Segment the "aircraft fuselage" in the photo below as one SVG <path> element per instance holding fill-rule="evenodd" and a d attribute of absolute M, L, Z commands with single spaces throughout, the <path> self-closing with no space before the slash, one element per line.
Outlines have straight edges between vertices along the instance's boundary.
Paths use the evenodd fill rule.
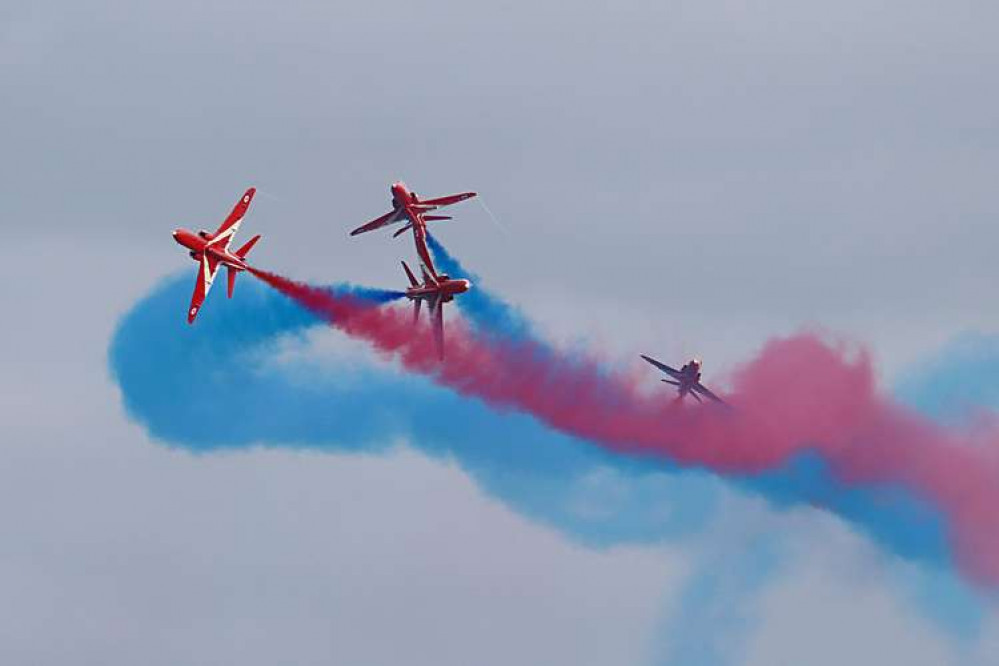
<path fill-rule="evenodd" d="M 691 392 L 694 386 L 698 384 L 701 378 L 701 374 L 700 370 L 701 366 L 700 362 L 696 360 L 691 360 L 680 369 L 680 373 L 678 391 L 682 397 Z"/>
<path fill-rule="evenodd" d="M 422 216 L 422 211 L 414 207 L 419 203 L 417 195 L 408 188 L 403 182 L 400 181 L 392 184 L 391 189 L 393 208 L 401 208 L 405 213 L 409 221 L 413 226 L 414 230 L 421 235 L 425 233 L 426 223 Z"/>
<path fill-rule="evenodd" d="M 438 286 L 428 285 L 422 285 L 411 287 L 406 290 L 406 295 L 410 300 L 421 299 L 428 299 L 436 297 L 440 297 L 445 302 L 451 302 L 456 295 L 467 292 L 471 286 L 471 282 L 466 279 L 451 279 L 445 275 L 440 275 L 438 279 Z"/>
<path fill-rule="evenodd" d="M 191 257 L 198 262 L 204 254 L 217 259 L 222 263 L 237 270 L 246 270 L 247 266 L 243 260 L 226 250 L 209 245 L 213 239 L 212 235 L 205 232 L 194 233 L 186 229 L 177 229 L 172 234 L 176 242 L 190 251 Z"/>

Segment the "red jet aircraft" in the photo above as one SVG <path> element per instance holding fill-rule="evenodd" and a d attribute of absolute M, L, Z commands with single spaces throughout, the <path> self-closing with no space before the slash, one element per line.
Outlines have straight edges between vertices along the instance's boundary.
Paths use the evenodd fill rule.
<path fill-rule="evenodd" d="M 444 359 L 444 333 L 443 304 L 453 300 L 455 295 L 467 292 L 472 283 L 466 279 L 452 279 L 443 274 L 435 276 L 426 266 L 421 266 L 423 277 L 423 284 L 419 283 L 404 260 L 402 264 L 411 285 L 405 292 L 407 297 L 414 302 L 413 320 L 414 324 L 418 323 L 422 302 L 427 301 L 433 327 L 434 336 L 440 359 Z"/>
<path fill-rule="evenodd" d="M 420 200 L 415 192 L 410 191 L 404 183 L 396 182 L 390 187 L 393 210 L 378 218 L 352 231 L 350 235 L 353 236 L 399 222 L 406 221 L 405 225 L 394 233 L 393 237 L 397 237 L 412 227 L 417 252 L 425 267 L 434 277 L 438 277 L 433 265 L 426 242 L 426 222 L 453 219 L 449 216 L 437 215 L 426 215 L 428 211 L 457 203 L 476 196 L 476 192 L 468 192 L 425 200 Z"/>
<path fill-rule="evenodd" d="M 191 258 L 199 262 L 199 272 L 188 314 L 188 322 L 192 324 L 211 286 L 220 266 L 225 265 L 228 270 L 228 297 L 232 298 L 236 274 L 248 268 L 244 258 L 260 238 L 257 234 L 235 252 L 230 251 L 229 246 L 255 194 L 255 188 L 250 187 L 245 193 L 219 228 L 213 235 L 202 229 L 196 234 L 184 229 L 178 229 L 172 232 L 176 242 L 188 249 Z"/>
<path fill-rule="evenodd" d="M 672 379 L 662 379 L 661 381 L 678 387 L 678 399 L 682 400 L 688 394 L 692 396 L 702 403 L 702 395 L 720 404 L 726 404 L 720 398 L 700 383 L 701 373 L 701 361 L 695 358 L 688 362 L 679 371 L 646 355 L 640 355 L 643 359 L 668 375 Z"/>

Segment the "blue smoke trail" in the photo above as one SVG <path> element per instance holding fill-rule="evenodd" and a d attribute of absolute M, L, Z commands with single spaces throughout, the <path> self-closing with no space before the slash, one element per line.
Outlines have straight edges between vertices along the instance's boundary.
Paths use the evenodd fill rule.
<path fill-rule="evenodd" d="M 489 492 L 529 516 L 556 527 L 581 542 L 597 546 L 626 542 L 652 542 L 698 529 L 713 509 L 716 479 L 698 471 L 670 474 L 637 460 L 621 458 L 589 444 L 548 430 L 528 415 L 495 412 L 482 403 L 461 398 L 423 378 L 364 368 L 333 377 L 316 372 L 311 363 L 277 363 L 270 360 L 283 339 L 299 337 L 320 322 L 284 297 L 251 282 L 222 307 L 205 308 L 196 326 L 189 326 L 175 313 L 184 311 L 189 294 L 189 275 L 165 281 L 123 318 L 111 343 L 109 357 L 112 373 L 121 388 L 126 410 L 156 437 L 198 451 L 254 445 L 306 447 L 330 451 L 383 452 L 388 443 L 403 437 L 429 457 L 453 459 Z"/>
<path fill-rule="evenodd" d="M 921 412 L 945 423 L 955 423 L 967 417 L 976 410 L 999 407 L 999 347 L 999 336 L 976 333 L 965 333 L 949 343 L 933 357 L 922 362 L 912 370 L 902 376 L 896 388 L 896 394 L 905 402 Z"/>
<path fill-rule="evenodd" d="M 681 591 L 680 612 L 673 615 L 665 629 L 665 644 L 653 662 L 665 666 L 716 666 L 729 663 L 741 663 L 738 659 L 756 614 L 751 610 L 758 596 L 777 571 L 782 555 L 782 543 L 768 535 L 757 534 L 743 543 L 733 542 L 728 546 L 739 550 L 722 550 L 708 555 L 707 561 L 703 561 Z"/>
<path fill-rule="evenodd" d="M 534 334 L 531 326 L 521 312 L 495 296 L 484 288 L 482 278 L 467 269 L 447 251 L 441 243 L 428 232 L 427 241 L 439 271 L 455 278 L 469 279 L 473 284 L 473 288 L 456 300 L 464 314 L 478 329 L 509 341 L 515 342 L 529 340 L 536 344 L 541 344 Z"/>
<path fill-rule="evenodd" d="M 806 504 L 822 507 L 842 517 L 889 550 L 906 558 L 931 563 L 936 566 L 952 565 L 945 525 L 941 516 L 934 508 L 900 487 L 863 488 L 846 486 L 838 480 L 825 460 L 816 454 L 803 453 L 793 458 L 780 468 L 756 475 L 734 479 L 735 485 L 751 493 L 764 496 L 776 507 L 789 507 Z M 480 329 L 498 331 L 499 336 L 510 336 L 516 339 L 529 339 L 537 345 L 545 345 L 534 337 L 529 324 L 523 314 L 489 292 L 482 286 L 480 277 L 465 269 L 440 242 L 428 235 L 429 244 L 439 268 L 453 277 L 470 279 L 477 285 L 457 301 L 468 318 Z"/>
<path fill-rule="evenodd" d="M 486 491 L 528 517 L 558 529 L 572 539 L 593 546 L 659 542 L 698 533 L 714 513 L 723 483 L 708 472 L 675 469 L 663 461 L 629 458 L 548 429 L 529 415 L 494 411 L 479 401 L 464 399 L 424 378 L 364 367 L 332 375 L 317 371 L 311 362 L 274 359 L 283 341 L 299 338 L 321 322 L 289 300 L 252 282 L 242 285 L 231 302 L 203 310 L 196 326 L 189 326 L 176 313 L 186 310 L 190 276 L 166 280 L 122 319 L 110 345 L 109 362 L 129 414 L 158 438 L 198 452 L 255 445 L 305 447 L 328 451 L 383 452 L 390 442 L 403 438 L 426 455 L 455 461 Z M 800 456 L 781 469 L 733 481 L 736 489 L 764 496 L 777 508 L 812 503 L 843 516 L 891 552 L 938 567 L 947 567 L 950 556 L 939 515 L 899 489 L 861 490 L 843 488 L 818 456 Z M 520 314 L 478 286 L 458 301 L 475 326 L 532 340 L 531 328 Z M 400 294 L 337 285 L 332 290 L 383 303 L 398 298 Z M 434 242 L 439 268 L 456 276 L 469 275 Z M 962 611 L 976 599 L 958 583 L 949 592 Z"/>

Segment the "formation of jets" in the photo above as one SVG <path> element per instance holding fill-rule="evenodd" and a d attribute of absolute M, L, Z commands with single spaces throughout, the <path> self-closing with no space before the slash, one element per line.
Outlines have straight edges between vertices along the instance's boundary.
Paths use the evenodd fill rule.
<path fill-rule="evenodd" d="M 417 254 L 420 258 L 423 281 L 419 282 L 407 264 L 401 262 L 410 284 L 405 293 L 408 299 L 414 302 L 414 325 L 418 324 L 421 305 L 424 301 L 428 303 L 428 309 L 439 359 L 444 359 L 444 332 L 443 305 L 453 300 L 455 295 L 466 292 L 472 286 L 468 280 L 451 278 L 437 271 L 426 242 L 427 222 L 449 220 L 450 216 L 427 214 L 440 208 L 460 202 L 476 196 L 475 191 L 422 200 L 401 181 L 391 184 L 392 210 L 385 214 L 353 230 L 349 235 L 354 236 L 397 223 L 404 222 L 403 226 L 396 230 L 392 237 L 397 237 L 411 229 Z"/>
<path fill-rule="evenodd" d="M 443 306 L 471 288 L 470 280 L 452 278 L 437 271 L 427 245 L 427 222 L 449 220 L 451 216 L 429 214 L 438 209 L 475 197 L 475 191 L 422 200 L 402 182 L 391 184 L 392 210 L 385 214 L 353 230 L 349 235 L 353 236 L 398 223 L 404 223 L 392 236 L 397 237 L 409 230 L 413 231 L 414 245 L 419 258 L 422 281 L 418 279 L 404 260 L 402 265 L 409 282 L 404 295 L 414 303 L 413 323 L 418 326 L 421 306 L 426 301 L 438 356 L 442 361 L 444 357 L 444 325 Z M 221 267 L 227 268 L 227 296 L 232 297 L 236 275 L 248 268 L 246 257 L 261 236 L 257 235 L 233 252 L 230 246 L 257 190 L 251 187 L 243 195 L 214 234 L 202 229 L 196 233 L 183 229 L 173 231 L 174 240 L 189 251 L 190 257 L 199 263 L 199 271 L 187 317 L 189 323 L 193 323 Z M 717 403 L 726 403 L 701 383 L 701 361 L 693 358 L 678 370 L 646 355 L 640 355 L 644 360 L 668 376 L 660 381 L 676 387 L 679 401 L 690 395 L 701 403 L 704 398 Z"/>

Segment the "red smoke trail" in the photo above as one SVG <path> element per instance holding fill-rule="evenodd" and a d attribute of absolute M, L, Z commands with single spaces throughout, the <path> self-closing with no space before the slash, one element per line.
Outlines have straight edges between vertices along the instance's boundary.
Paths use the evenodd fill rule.
<path fill-rule="evenodd" d="M 975 433 L 951 433 L 877 394 L 870 360 L 864 353 L 851 360 L 847 350 L 834 348 L 811 334 L 773 341 L 735 374 L 730 398 L 737 411 L 691 406 L 679 408 L 661 394 L 642 391 L 640 375 L 608 370 L 595 360 L 537 350 L 528 343 L 499 344 L 482 338 L 457 322 L 448 326 L 446 362 L 440 363 L 426 326 L 414 331 L 409 312 L 397 308 L 373 306 L 260 271 L 253 274 L 352 336 L 366 340 L 382 354 L 398 359 L 407 370 L 430 376 L 440 384 L 498 407 L 525 411 L 553 427 L 617 451 L 664 456 L 681 465 L 702 466 L 723 473 L 749 473 L 776 468 L 794 454 L 812 450 L 821 454 L 844 483 L 859 485 L 894 484 L 908 489 L 944 513 L 959 567 L 973 580 L 999 588 L 999 430 L 992 424 Z"/>

